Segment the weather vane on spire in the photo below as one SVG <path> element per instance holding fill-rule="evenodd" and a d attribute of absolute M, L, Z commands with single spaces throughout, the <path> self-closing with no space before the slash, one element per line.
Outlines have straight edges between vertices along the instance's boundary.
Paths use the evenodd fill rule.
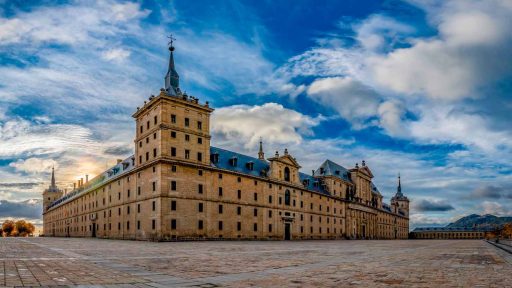
<path fill-rule="evenodd" d="M 170 51 L 174 51 L 174 49 L 173 42 L 177 39 L 175 38 L 174 38 L 172 34 L 169 34 L 171 35 L 166 37 L 170 39 L 169 43 L 168 41 L 169 49 Z"/>

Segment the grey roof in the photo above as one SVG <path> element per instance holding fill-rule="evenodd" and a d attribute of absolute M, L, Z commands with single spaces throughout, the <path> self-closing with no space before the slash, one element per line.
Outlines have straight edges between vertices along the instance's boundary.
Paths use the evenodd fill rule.
<path fill-rule="evenodd" d="M 372 192 L 377 194 L 380 195 L 381 195 L 380 191 L 378 189 L 374 184 L 375 183 L 371 182 Z"/>
<path fill-rule="evenodd" d="M 216 162 L 211 161 L 211 165 L 215 167 L 228 170 L 259 177 L 266 176 L 270 168 L 270 164 L 266 160 L 262 160 L 235 152 L 211 146 L 210 149 L 210 154 L 213 161 L 213 155 L 218 155 L 218 161 Z M 236 166 L 233 165 L 234 163 L 232 159 L 236 159 Z"/>
<path fill-rule="evenodd" d="M 459 231 L 464 232 L 482 232 L 491 231 L 494 229 L 487 227 L 483 228 L 467 227 L 418 227 L 413 230 L 413 232 L 455 232 Z"/>
<path fill-rule="evenodd" d="M 352 182 L 351 181 L 349 177 L 348 170 L 342 166 L 332 161 L 327 159 L 322 164 L 315 172 L 315 176 L 334 176 L 348 182 Z"/>
<path fill-rule="evenodd" d="M 85 183 L 83 187 L 80 187 L 74 190 L 60 198 L 50 204 L 48 208 L 56 206 L 67 201 L 92 190 L 96 189 L 105 183 L 126 173 L 133 169 L 134 165 L 134 156 L 132 155 L 124 160 L 103 172 L 89 181 L 90 182 Z"/>

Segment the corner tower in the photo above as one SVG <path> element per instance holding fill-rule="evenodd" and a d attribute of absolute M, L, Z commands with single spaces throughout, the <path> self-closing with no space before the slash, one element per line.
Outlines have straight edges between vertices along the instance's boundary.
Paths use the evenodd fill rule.
<path fill-rule="evenodd" d="M 405 196 L 403 195 L 401 187 L 401 183 L 400 174 L 398 176 L 398 182 L 397 191 L 394 197 L 391 198 L 391 205 L 397 210 L 395 211 L 397 214 L 399 210 L 403 211 L 408 218 L 409 214 L 409 199 Z"/>
<path fill-rule="evenodd" d="M 51 183 L 48 189 L 46 189 L 43 193 L 43 211 L 46 211 L 49 205 L 56 200 L 62 197 L 63 193 L 56 185 L 54 169 L 52 166 Z"/>

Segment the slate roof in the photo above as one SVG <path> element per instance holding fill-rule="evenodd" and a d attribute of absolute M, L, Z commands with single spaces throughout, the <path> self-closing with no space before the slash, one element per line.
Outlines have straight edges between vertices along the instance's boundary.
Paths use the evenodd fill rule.
<path fill-rule="evenodd" d="M 417 227 L 419 228 L 415 228 L 412 232 L 455 232 L 459 231 L 466 232 L 466 231 L 471 232 L 480 232 L 493 231 L 493 228 L 486 227 L 486 228 L 463 227 L 462 227 Z"/>
<path fill-rule="evenodd" d="M 373 183 L 372 181 L 371 185 L 372 189 L 372 192 L 377 194 L 380 195 L 381 195 L 380 191 L 378 189 Z"/>
<path fill-rule="evenodd" d="M 128 172 L 133 169 L 134 165 L 134 156 L 132 155 L 124 160 L 103 172 L 86 183 L 81 187 L 74 190 L 60 198 L 50 204 L 48 208 L 54 207 L 71 199 L 75 198 L 79 195 L 95 189 L 100 186 L 104 183 L 110 180 L 118 177 Z"/>
<path fill-rule="evenodd" d="M 342 166 L 329 160 L 325 160 L 322 164 L 315 172 L 315 176 L 334 176 L 348 182 L 352 182 L 351 181 L 349 177 L 348 170 Z"/>
<path fill-rule="evenodd" d="M 214 163 L 211 160 L 211 165 L 215 167 L 254 176 L 267 176 L 261 172 L 265 171 L 268 172 L 270 168 L 270 164 L 266 160 L 262 160 L 235 152 L 216 147 L 210 146 L 210 155 L 218 154 L 218 162 Z M 232 166 L 232 159 L 236 159 L 236 166 Z M 248 169 L 251 167 L 247 163 L 252 163 L 253 169 Z"/>

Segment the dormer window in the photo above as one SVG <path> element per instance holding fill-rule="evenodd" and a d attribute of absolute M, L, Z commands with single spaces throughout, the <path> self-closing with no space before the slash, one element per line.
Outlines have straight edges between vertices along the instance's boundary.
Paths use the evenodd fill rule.
<path fill-rule="evenodd" d="M 335 173 L 336 175 L 340 175 L 340 171 L 338 170 L 336 170 Z"/>
<path fill-rule="evenodd" d="M 215 164 L 219 162 L 219 155 L 218 153 L 215 153 L 211 154 L 210 158 L 211 162 Z"/>
<path fill-rule="evenodd" d="M 309 179 L 304 179 L 303 181 L 303 185 L 307 187 L 308 185 L 309 187 Z"/>
<path fill-rule="evenodd" d="M 254 163 L 252 161 L 247 163 L 246 164 L 247 169 L 251 170 L 252 171 L 254 167 Z"/>
<path fill-rule="evenodd" d="M 237 165 L 237 159 L 236 157 L 232 157 L 229 161 L 231 166 L 236 167 Z"/>
<path fill-rule="evenodd" d="M 318 187 L 319 186 L 319 182 L 317 181 L 314 182 L 314 187 Z"/>
<path fill-rule="evenodd" d="M 320 173 L 321 175 L 324 174 L 324 169 L 322 166 L 320 169 Z"/>

